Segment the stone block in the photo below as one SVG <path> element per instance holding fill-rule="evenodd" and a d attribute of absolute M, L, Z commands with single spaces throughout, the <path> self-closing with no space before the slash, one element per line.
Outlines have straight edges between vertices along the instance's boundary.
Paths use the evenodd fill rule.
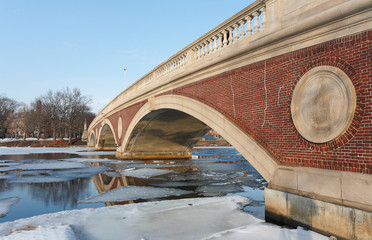
<path fill-rule="evenodd" d="M 354 219 L 353 209 L 347 207 L 325 202 L 316 200 L 313 200 L 312 225 L 312 229 L 322 232 L 327 233 L 331 233 L 344 239 L 353 239 L 354 233 Z"/>
<path fill-rule="evenodd" d="M 368 175 L 362 174 L 343 173 L 342 183 L 342 199 L 348 201 L 355 202 L 363 204 L 372 205 L 372 177 Z"/>
<path fill-rule="evenodd" d="M 272 184 L 283 188 L 289 188 L 287 189 L 297 190 L 297 172 L 291 169 L 282 168 L 278 168 L 274 175 L 272 179 Z"/>
<path fill-rule="evenodd" d="M 341 183 L 340 174 L 338 174 L 333 171 L 329 170 L 324 170 L 316 171 L 312 170 L 302 171 L 298 173 L 298 190 L 309 193 L 315 193 L 319 195 L 330 197 L 337 199 L 341 199 Z M 321 171 L 321 174 L 317 173 Z"/>
<path fill-rule="evenodd" d="M 288 216 L 287 209 L 287 193 L 267 188 L 266 187 L 264 191 L 265 207 L 265 211 L 270 213 L 274 213 L 279 216 L 283 216 L 286 217 Z"/>
<path fill-rule="evenodd" d="M 301 226 L 307 226 L 305 227 L 311 226 L 313 200 L 310 198 L 292 194 L 288 194 L 288 213 L 290 217 L 291 221 L 293 221 L 297 226 L 297 224 Z"/>
<path fill-rule="evenodd" d="M 372 239 L 372 213 L 360 210 L 355 210 L 355 239 L 359 240 Z"/>

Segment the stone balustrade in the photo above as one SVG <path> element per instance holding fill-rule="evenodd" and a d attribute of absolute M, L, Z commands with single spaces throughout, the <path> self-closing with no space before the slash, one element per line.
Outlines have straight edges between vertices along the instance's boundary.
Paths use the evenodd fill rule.
<path fill-rule="evenodd" d="M 266 11 L 265 6 L 259 6 L 259 9 L 251 9 L 242 17 L 234 19 L 234 22 L 229 21 L 228 24 L 224 25 L 218 29 L 206 34 L 207 36 L 199 42 L 192 48 L 196 60 L 199 60 L 206 56 L 213 54 L 222 49 L 230 46 L 237 43 L 242 40 L 249 40 L 253 35 L 258 33 L 264 30 L 266 21 L 265 17 Z"/>
<path fill-rule="evenodd" d="M 252 37 L 252 35 L 258 34 L 264 30 L 266 21 L 265 17 L 266 13 L 265 1 L 257 1 L 224 22 L 204 35 L 194 42 L 187 46 L 151 71 L 135 83 L 137 89 L 147 85 L 147 83 L 155 81 L 157 79 L 165 77 L 170 74 L 182 70 L 186 65 L 194 62 L 194 60 L 200 60 L 205 57 L 213 54 L 221 50 L 244 40 L 249 41 Z"/>

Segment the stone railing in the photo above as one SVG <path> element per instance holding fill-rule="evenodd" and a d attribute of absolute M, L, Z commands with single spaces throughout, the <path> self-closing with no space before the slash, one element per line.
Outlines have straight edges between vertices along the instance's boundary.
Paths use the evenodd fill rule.
<path fill-rule="evenodd" d="M 254 35 L 265 30 L 266 16 L 265 18 L 266 12 L 265 1 L 256 1 L 224 22 L 201 37 L 159 65 L 147 74 L 134 83 L 128 90 L 133 86 L 138 89 L 157 79 L 164 77 L 172 73 L 175 73 L 182 70 L 188 64 L 192 63 L 196 60 L 200 60 L 207 56 L 217 52 L 222 49 L 230 46 L 244 39 L 249 40 Z"/>
<path fill-rule="evenodd" d="M 254 8 L 249 8 L 245 13 L 245 15 L 240 13 L 238 17 L 235 17 L 222 26 L 217 29 L 215 29 L 203 36 L 198 43 L 194 44 L 192 49 L 195 54 L 195 59 L 199 60 L 206 56 L 214 53 L 221 49 L 229 46 L 236 43 L 241 40 L 245 39 L 249 39 L 252 35 L 264 30 L 266 21 L 266 10 L 265 5 L 259 5 Z"/>

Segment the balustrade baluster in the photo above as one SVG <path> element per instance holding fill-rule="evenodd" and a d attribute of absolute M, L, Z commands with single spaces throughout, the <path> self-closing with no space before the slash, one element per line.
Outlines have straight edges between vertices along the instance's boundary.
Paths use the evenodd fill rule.
<path fill-rule="evenodd" d="M 228 43 L 227 37 L 227 33 L 228 33 L 225 29 L 223 32 L 224 35 L 223 40 L 223 47 L 226 47 Z"/>
<path fill-rule="evenodd" d="M 214 45 L 213 50 L 213 52 L 216 52 L 218 47 L 217 46 L 217 40 L 218 38 L 219 37 L 215 36 L 213 38 Z"/>
<path fill-rule="evenodd" d="M 239 25 L 238 24 L 234 24 L 233 27 L 235 31 L 234 34 L 234 39 L 233 43 L 236 43 L 237 42 L 239 38 L 238 29 Z"/>
<path fill-rule="evenodd" d="M 261 30 L 259 30 L 260 26 L 258 17 L 259 15 L 258 11 L 257 13 L 256 11 L 254 14 L 253 12 L 253 15 L 255 19 L 254 30 L 253 34 L 257 33 Z"/>
<path fill-rule="evenodd" d="M 251 16 L 247 16 L 246 18 L 247 24 L 247 30 L 246 37 L 248 37 L 252 35 L 252 29 L 253 31 L 252 26 L 252 18 Z"/>
<path fill-rule="evenodd" d="M 200 57 L 200 46 L 196 46 L 195 49 L 196 60 L 197 59 L 201 58 Z"/>
<path fill-rule="evenodd" d="M 246 21 L 243 20 L 239 21 L 239 23 L 241 28 L 240 35 L 240 39 L 243 39 L 245 37 L 245 33 L 244 26 L 245 22 Z"/>
<path fill-rule="evenodd" d="M 210 40 L 207 40 L 206 43 L 206 55 L 209 55 L 211 52 L 211 46 L 212 44 Z"/>
<path fill-rule="evenodd" d="M 222 43 L 223 39 L 223 34 L 221 33 L 218 34 L 219 40 L 218 50 L 219 48 L 220 50 L 223 46 L 223 41 Z"/>
<path fill-rule="evenodd" d="M 234 28 L 230 27 L 228 29 L 229 32 L 228 45 L 231 45 L 233 41 L 233 36 L 232 31 L 233 33 L 233 29 Z"/>
<path fill-rule="evenodd" d="M 264 7 L 259 10 L 262 12 L 262 18 L 261 25 L 262 23 L 261 32 L 264 28 L 266 23 L 266 8 Z"/>

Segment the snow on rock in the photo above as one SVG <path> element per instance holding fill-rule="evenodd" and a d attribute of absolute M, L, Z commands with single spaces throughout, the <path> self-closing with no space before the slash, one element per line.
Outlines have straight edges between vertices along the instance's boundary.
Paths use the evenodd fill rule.
<path fill-rule="evenodd" d="M 43 226 L 39 227 L 35 226 L 29 226 L 28 229 L 18 230 L 11 234 L 7 236 L 0 237 L 0 240 L 28 240 L 32 239 L 43 240 L 52 240 L 56 239 L 61 240 L 75 240 L 77 239 L 74 232 L 73 231 L 69 225 L 60 225 L 56 226 Z"/>
<path fill-rule="evenodd" d="M 233 196 L 229 197 L 196 198 L 132 204 L 92 209 L 75 210 L 37 216 L 0 224 L 0 238 L 5 239 L 35 239 L 34 237 L 22 238 L 13 233 L 16 229 L 21 229 L 28 225 L 41 226 L 34 231 L 40 231 L 47 235 L 52 233 L 55 229 L 59 229 L 63 226 L 71 226 L 75 235 L 68 231 L 59 233 L 58 237 L 49 235 L 48 239 L 65 239 L 72 240 L 77 239 L 86 240 L 90 239 L 111 240 L 119 239 L 136 240 L 140 239 L 155 240 L 168 240 L 235 239 L 243 239 L 260 240 L 264 239 L 277 240 L 307 239 L 318 240 L 326 240 L 327 238 L 318 234 L 300 229 L 296 230 L 290 230 L 267 224 L 247 213 L 241 210 L 243 206 L 249 204 L 251 199 L 240 196 Z"/>
<path fill-rule="evenodd" d="M 17 203 L 20 199 L 17 197 L 9 197 L 11 198 L 0 199 L 0 217 L 4 217 L 10 210 L 10 208 L 13 204 Z"/>
<path fill-rule="evenodd" d="M 175 171 L 170 170 L 148 168 L 144 168 L 142 169 L 126 170 L 121 173 L 122 175 L 132 177 L 143 178 L 147 179 L 152 177 L 167 174 Z"/>
<path fill-rule="evenodd" d="M 136 186 L 127 186 L 119 188 L 109 191 L 105 192 L 96 196 L 88 198 L 78 203 L 85 203 L 108 202 L 119 202 L 140 199 L 148 199 L 164 197 L 172 196 L 176 196 L 188 194 L 193 193 L 192 191 L 188 191 L 172 188 L 158 188 L 154 187 Z"/>

